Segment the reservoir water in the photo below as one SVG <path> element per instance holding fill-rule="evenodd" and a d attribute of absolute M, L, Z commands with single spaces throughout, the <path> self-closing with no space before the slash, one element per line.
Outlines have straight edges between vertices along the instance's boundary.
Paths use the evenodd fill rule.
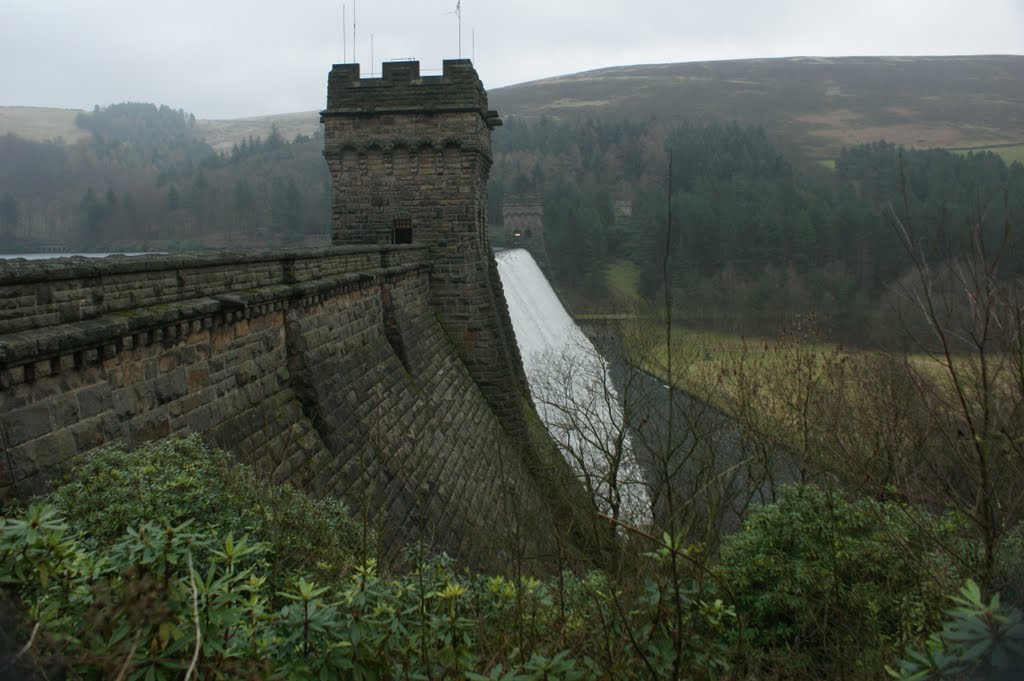
<path fill-rule="evenodd" d="M 15 259 L 38 260 L 72 257 L 100 258 L 114 255 L 125 256 L 155 255 L 163 253 L 150 252 L 148 253 L 28 253 L 6 254 L 0 253 L 0 259 Z"/>

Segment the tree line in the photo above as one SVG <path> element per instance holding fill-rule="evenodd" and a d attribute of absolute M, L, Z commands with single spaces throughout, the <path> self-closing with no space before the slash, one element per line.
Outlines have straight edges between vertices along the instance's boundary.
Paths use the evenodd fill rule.
<path fill-rule="evenodd" d="M 860 342 L 884 342 L 867 330 L 884 327 L 884 299 L 912 264 L 892 223 L 895 215 L 910 225 L 914 242 L 935 263 L 964 250 L 963 227 L 976 217 L 990 239 L 1002 228 L 1004 216 L 1024 214 L 1024 167 L 991 154 L 905 149 L 883 142 L 843 149 L 828 169 L 785 150 L 761 129 L 725 122 L 703 124 L 645 121 L 558 120 L 510 118 L 494 138 L 494 161 L 489 188 L 490 222 L 500 226 L 504 201 L 531 194 L 543 201 L 546 245 L 556 286 L 578 301 L 608 300 L 615 292 L 608 279 L 608 267 L 625 265 L 635 273 L 637 293 L 650 299 L 663 287 L 661 267 L 669 205 L 669 155 L 672 160 L 670 284 L 679 313 L 697 324 L 757 332 L 775 329 L 787 315 L 814 313 L 829 319 L 837 335 Z M 319 133 L 285 140 L 275 128 L 266 138 L 250 137 L 219 153 L 197 137 L 191 114 L 165 106 L 126 102 L 79 115 L 78 125 L 92 134 L 84 143 L 31 142 L 10 134 L 0 138 L 0 251 L 31 251 L 55 243 L 69 250 L 169 250 L 205 247 L 251 247 L 324 241 L 329 231 L 330 182 Z M 1019 239 L 1008 246 L 1020 262 Z"/>
<path fill-rule="evenodd" d="M 897 216 L 913 225 L 913 239 L 933 263 L 964 253 L 966 226 L 977 218 L 990 241 L 1000 233 L 1006 217 L 1024 213 L 1024 167 L 989 152 L 962 154 L 941 150 L 902 149 L 886 141 L 844 149 L 830 168 L 784 152 L 759 128 L 727 123 L 669 125 L 655 120 L 616 124 L 594 120 L 559 121 L 544 118 L 530 122 L 510 117 L 502 134 L 495 136 L 496 162 L 492 175 L 491 210 L 498 218 L 504 197 L 532 193 L 543 200 L 547 249 L 556 283 L 571 297 L 604 298 L 608 295 L 608 265 L 625 262 L 636 269 L 638 293 L 649 298 L 660 290 L 669 202 L 669 154 L 672 160 L 672 232 L 669 247 L 673 296 L 682 313 L 704 324 L 745 325 L 748 332 L 776 326 L 784 315 L 814 313 L 830 317 L 841 334 L 862 336 L 887 289 L 910 269 L 911 261 L 892 221 Z M 1017 260 L 1024 251 L 1018 242 L 1009 245 Z M 630 212 L 616 211 L 616 203 L 628 203 Z"/>
<path fill-rule="evenodd" d="M 329 218 L 329 179 L 322 156 L 322 139 L 317 135 L 284 139 L 275 128 L 266 138 L 250 137 L 221 154 L 196 136 L 193 115 L 152 104 L 124 103 L 80 114 L 76 124 L 92 133 L 88 141 L 70 146 L 59 141 L 32 142 L 11 134 L 0 137 L 0 251 L 31 251 L 46 243 L 58 243 L 70 250 L 168 250 L 213 246 L 237 248 L 301 242 L 305 237 L 326 235 Z"/>

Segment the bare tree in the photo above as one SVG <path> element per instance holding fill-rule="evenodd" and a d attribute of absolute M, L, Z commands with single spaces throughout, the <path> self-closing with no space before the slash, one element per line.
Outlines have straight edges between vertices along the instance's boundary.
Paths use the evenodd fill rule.
<path fill-rule="evenodd" d="M 630 434 L 629 403 L 623 401 L 612 382 L 607 362 L 589 342 L 577 342 L 566 346 L 559 352 L 548 352 L 540 360 L 531 376 L 531 391 L 539 411 L 552 436 L 568 460 L 593 501 L 598 512 L 639 527 L 648 527 L 651 521 L 651 507 L 645 477 L 633 452 Z"/>
<path fill-rule="evenodd" d="M 997 571 L 1000 546 L 1009 531 L 1024 518 L 1024 374 L 1024 282 L 1021 278 L 1021 263 L 1010 260 L 1013 226 L 1007 209 L 1002 232 L 994 245 L 986 242 L 980 215 L 969 225 L 967 246 L 962 254 L 934 266 L 914 238 L 911 224 L 892 213 L 892 220 L 913 263 L 913 278 L 903 280 L 900 291 L 911 312 L 924 321 L 923 330 L 912 339 L 924 358 L 923 369 L 916 372 L 917 395 L 926 410 L 931 431 L 930 454 L 921 469 L 933 493 L 932 504 L 956 510 L 968 519 L 982 550 L 977 571 L 983 588 L 993 588 Z"/>

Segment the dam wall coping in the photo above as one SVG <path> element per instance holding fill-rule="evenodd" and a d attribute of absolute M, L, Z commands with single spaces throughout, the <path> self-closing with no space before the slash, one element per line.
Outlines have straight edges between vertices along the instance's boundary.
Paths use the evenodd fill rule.
<path fill-rule="evenodd" d="M 0 336 L 0 367 L 9 367 L 50 360 L 59 361 L 59 356 L 91 350 L 93 360 L 105 359 L 119 351 L 150 343 L 171 340 L 179 335 L 186 335 L 195 323 L 204 328 L 210 326 L 213 318 L 248 319 L 281 309 L 286 304 L 312 304 L 337 293 L 389 281 L 407 274 L 429 269 L 425 264 L 407 263 L 371 271 L 346 274 L 305 282 L 269 286 L 210 297 L 203 297 L 145 308 L 111 313 L 87 320 L 32 329 Z M 1 381 L 5 385 L 21 381 L 6 373 Z M 32 380 L 23 372 L 15 372 L 23 380 Z M 55 373 L 57 367 L 42 372 Z M 73 361 L 79 365 L 84 361 L 80 358 Z M 32 373 L 38 373 L 38 367 L 34 366 Z"/>
<path fill-rule="evenodd" d="M 22 341 L 8 336 L 38 330 L 57 331 L 92 328 L 99 324 L 110 329 L 152 324 L 171 317 L 197 313 L 213 306 L 222 312 L 286 298 L 301 297 L 319 289 L 344 286 L 411 269 L 431 267 L 428 245 L 364 245 L 295 250 L 201 253 L 133 256 L 110 256 L 102 258 L 70 257 L 42 261 L 12 260 L 0 261 L 0 362 L 7 363 L 22 355 Z"/>

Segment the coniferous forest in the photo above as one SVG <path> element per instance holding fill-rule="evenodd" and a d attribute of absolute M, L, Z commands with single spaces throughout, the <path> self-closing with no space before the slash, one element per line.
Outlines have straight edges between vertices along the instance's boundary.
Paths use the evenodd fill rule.
<path fill-rule="evenodd" d="M 499 215 L 503 196 L 534 192 L 543 198 L 547 248 L 558 284 L 571 296 L 579 292 L 581 300 L 605 299 L 609 292 L 608 265 L 622 261 L 637 269 L 639 294 L 650 299 L 662 286 L 661 263 L 668 220 L 669 152 L 672 156 L 671 286 L 679 292 L 673 302 L 692 321 L 749 332 L 771 332 L 787 315 L 812 313 L 831 317 L 837 334 L 850 342 L 886 341 L 863 327 L 888 287 L 906 273 L 912 263 L 893 220 L 907 221 L 914 229 L 913 239 L 936 264 L 969 248 L 969 226 L 979 219 L 990 242 L 998 240 L 1007 219 L 1024 213 L 1024 165 L 1009 164 L 992 152 L 963 154 L 936 149 L 901 149 L 885 141 L 843 149 L 830 168 L 785 152 L 761 130 L 730 123 L 666 126 L 656 123 L 542 120 L 527 123 L 512 119 L 495 139 L 497 163 L 492 174 L 491 215 Z M 1017 239 L 1007 259 L 1020 262 L 1024 247 Z M 616 202 L 630 202 L 629 216 L 616 215 Z"/>
<path fill-rule="evenodd" d="M 285 140 L 274 130 L 265 138 L 248 138 L 219 154 L 194 134 L 194 118 L 183 111 L 141 103 L 123 103 L 78 115 L 78 125 L 92 134 L 85 143 L 29 142 L 9 133 L 0 140 L 0 251 L 29 250 L 54 243 L 71 252 L 177 250 L 216 247 L 240 248 L 299 243 L 312 234 L 324 238 L 329 211 L 329 181 L 322 155 L 322 139 L 308 136 Z"/>

